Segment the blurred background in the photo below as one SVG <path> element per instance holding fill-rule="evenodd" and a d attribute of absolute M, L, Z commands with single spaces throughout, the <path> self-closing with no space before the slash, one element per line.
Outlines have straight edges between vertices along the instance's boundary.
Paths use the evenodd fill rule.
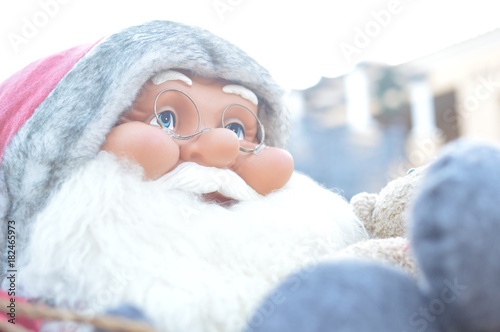
<path fill-rule="evenodd" d="M 266 67 L 287 92 L 287 100 L 293 116 L 289 149 L 294 156 L 297 170 L 308 174 L 328 188 L 340 192 L 348 198 L 361 191 L 377 192 L 391 179 L 405 175 L 409 169 L 428 163 L 445 143 L 460 137 L 471 137 L 493 141 L 500 141 L 500 23 L 494 2 L 483 0 L 370 0 L 337 1 L 251 0 L 145 0 L 128 2 L 109 0 L 25 0 L 3 2 L 0 6 L 0 82 L 36 59 L 79 44 L 93 42 L 125 27 L 154 19 L 171 20 L 203 27 L 239 46 Z"/>

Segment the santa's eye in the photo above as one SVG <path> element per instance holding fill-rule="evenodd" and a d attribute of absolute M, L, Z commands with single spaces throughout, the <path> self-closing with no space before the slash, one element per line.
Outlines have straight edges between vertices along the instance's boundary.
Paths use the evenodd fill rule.
<path fill-rule="evenodd" d="M 244 140 L 245 138 L 245 132 L 244 128 L 242 124 L 236 122 L 232 122 L 232 123 L 227 124 L 223 127 L 232 131 L 238 136 L 239 140 Z"/>
<path fill-rule="evenodd" d="M 151 125 L 159 125 L 163 128 L 167 128 L 171 130 L 174 130 L 177 124 L 177 121 L 176 116 L 174 112 L 170 110 L 165 110 L 167 111 L 160 112 L 157 117 L 153 117 L 151 121 L 150 122 Z"/>

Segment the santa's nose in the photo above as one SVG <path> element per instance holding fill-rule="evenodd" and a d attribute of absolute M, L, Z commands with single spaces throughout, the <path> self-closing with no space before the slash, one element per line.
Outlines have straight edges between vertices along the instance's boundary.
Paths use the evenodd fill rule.
<path fill-rule="evenodd" d="M 180 148 L 180 158 L 184 161 L 190 161 L 195 162 L 203 166 L 211 167 L 226 168 L 234 162 L 238 154 L 239 148 L 240 146 L 238 137 L 233 131 L 223 128 L 215 128 L 217 129 L 212 129 L 189 140 Z"/>

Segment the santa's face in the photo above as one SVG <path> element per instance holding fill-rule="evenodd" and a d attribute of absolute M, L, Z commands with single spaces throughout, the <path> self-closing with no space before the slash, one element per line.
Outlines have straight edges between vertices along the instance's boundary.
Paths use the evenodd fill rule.
<path fill-rule="evenodd" d="M 176 71 L 167 71 L 156 76 L 146 83 L 130 110 L 121 117 L 119 124 L 108 135 L 103 149 L 136 162 L 143 167 L 146 179 L 156 179 L 169 172 L 185 162 L 194 162 L 202 166 L 232 170 L 259 194 L 265 195 L 284 186 L 288 181 L 293 171 L 293 160 L 290 154 L 282 149 L 260 145 L 265 132 L 258 118 L 258 100 L 254 93 L 244 87 L 223 81 L 188 76 Z M 208 196 L 216 200 L 223 199 L 218 191 Z"/>

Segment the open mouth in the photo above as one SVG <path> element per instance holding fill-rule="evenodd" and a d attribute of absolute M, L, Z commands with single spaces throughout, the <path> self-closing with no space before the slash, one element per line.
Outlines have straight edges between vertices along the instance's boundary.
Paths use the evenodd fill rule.
<path fill-rule="evenodd" d="M 217 204 L 223 207 L 229 207 L 239 202 L 238 201 L 238 200 L 225 196 L 216 191 L 217 192 L 205 193 L 207 194 L 202 194 L 203 199 L 205 202 Z"/>

